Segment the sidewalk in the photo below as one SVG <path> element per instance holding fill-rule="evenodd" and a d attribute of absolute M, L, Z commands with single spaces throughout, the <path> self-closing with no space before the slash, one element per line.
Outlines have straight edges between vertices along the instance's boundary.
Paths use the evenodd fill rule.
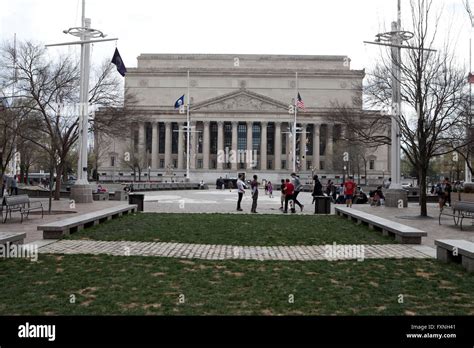
<path fill-rule="evenodd" d="M 383 207 L 372 207 L 368 205 L 353 205 L 353 208 L 371 214 L 425 231 L 429 234 L 427 237 L 422 238 L 422 244 L 435 248 L 434 241 L 437 239 L 464 239 L 474 242 L 474 227 L 469 219 L 465 219 L 463 225 L 463 231 L 460 230 L 459 226 L 455 226 L 452 218 L 445 216 L 441 217 L 441 226 L 438 221 L 439 213 L 439 208 L 437 204 L 428 204 L 428 212 L 429 218 L 419 218 L 420 208 L 417 203 L 410 203 L 408 207 L 403 209 Z"/>
<path fill-rule="evenodd" d="M 37 226 L 43 224 L 64 219 L 82 213 L 87 213 L 123 204 L 126 202 L 114 201 L 95 201 L 91 204 L 76 204 L 75 207 L 71 207 L 68 199 L 63 199 L 59 201 L 52 201 L 52 213 L 60 211 L 65 213 L 54 215 L 48 215 L 49 203 L 48 198 L 32 198 L 33 201 L 42 201 L 45 214 L 43 219 L 41 219 L 41 211 L 36 210 L 34 214 L 30 214 L 28 219 L 25 218 L 21 224 L 20 214 L 17 212 L 12 213 L 12 219 L 9 218 L 5 224 L 0 223 L 0 232 L 24 232 L 28 233 L 24 242 L 27 243 L 44 239 L 43 238 L 42 231 L 37 231 Z"/>

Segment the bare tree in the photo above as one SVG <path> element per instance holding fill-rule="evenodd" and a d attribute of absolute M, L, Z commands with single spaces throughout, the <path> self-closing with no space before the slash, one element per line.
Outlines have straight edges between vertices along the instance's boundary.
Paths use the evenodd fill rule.
<path fill-rule="evenodd" d="M 50 58 L 42 45 L 29 42 L 24 42 L 19 45 L 19 49 L 15 50 L 10 43 L 5 43 L 0 50 L 0 77 L 5 82 L 12 75 L 9 69 L 16 57 L 18 95 L 19 94 L 25 102 L 21 108 L 35 115 L 35 122 L 29 122 L 28 126 L 41 134 L 40 141 L 28 135 L 28 133 L 22 134 L 23 138 L 35 144 L 48 154 L 51 159 L 51 164 L 56 175 L 55 200 L 60 199 L 61 179 L 64 173 L 67 157 L 71 150 L 75 145 L 78 138 L 79 96 L 79 65 L 77 61 L 68 56 L 55 59 Z M 95 107 L 119 107 L 123 102 L 123 93 L 120 80 L 116 75 L 110 64 L 104 64 L 95 72 L 89 93 L 89 103 Z M 114 110 L 114 122 L 122 127 L 127 128 L 128 119 L 122 108 Z M 90 121 L 97 129 L 100 122 L 94 125 L 94 120 L 91 113 Z"/>
<path fill-rule="evenodd" d="M 410 162 L 415 167 L 419 177 L 420 193 L 420 216 L 427 216 L 426 181 L 431 158 L 455 151 L 462 152 L 471 141 L 465 137 L 459 137 L 458 129 L 466 128 L 466 74 L 457 64 L 454 58 L 454 50 L 447 44 L 441 45 L 441 48 L 435 46 L 441 14 L 434 14 L 433 0 L 411 0 L 411 25 L 414 36 L 409 45 L 413 48 L 403 50 L 400 66 L 401 72 L 401 88 L 402 108 L 399 121 L 402 150 Z M 338 120 L 346 123 L 352 130 L 347 133 L 352 140 L 377 145 L 390 144 L 389 131 L 392 112 L 392 60 L 388 54 L 381 56 L 379 61 L 371 73 L 364 87 L 364 101 L 369 108 L 382 109 L 377 117 L 361 117 L 363 112 L 340 105 L 335 113 L 344 115 Z M 427 50 L 437 48 L 436 52 Z"/>

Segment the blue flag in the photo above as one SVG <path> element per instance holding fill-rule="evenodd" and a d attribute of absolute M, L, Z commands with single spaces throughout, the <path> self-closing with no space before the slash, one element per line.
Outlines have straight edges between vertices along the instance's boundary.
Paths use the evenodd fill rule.
<path fill-rule="evenodd" d="M 124 77 L 127 71 L 127 70 L 123 61 L 117 48 L 116 49 L 113 58 L 111 62 L 116 65 L 118 72 Z"/>
<path fill-rule="evenodd" d="M 180 107 L 184 105 L 184 99 L 185 95 L 182 95 L 175 103 L 174 107 L 175 109 L 179 109 Z"/>

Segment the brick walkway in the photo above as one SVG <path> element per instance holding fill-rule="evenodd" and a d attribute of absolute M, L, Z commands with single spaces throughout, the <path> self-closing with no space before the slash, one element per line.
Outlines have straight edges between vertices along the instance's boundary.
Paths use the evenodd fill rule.
<path fill-rule="evenodd" d="M 327 254 L 331 246 L 278 246 L 270 247 L 260 246 L 205 245 L 199 244 L 142 242 L 119 241 L 96 241 L 74 240 L 61 240 L 39 248 L 39 253 L 68 254 L 104 254 L 118 256 L 151 256 L 211 260 L 233 260 L 237 259 L 266 261 L 271 260 L 294 261 L 308 261 L 334 259 L 375 259 L 398 258 L 415 258 L 420 259 L 434 257 L 426 247 L 412 246 L 395 244 L 383 245 L 370 245 L 356 246 L 355 250 L 363 251 L 362 253 L 336 258 Z"/>

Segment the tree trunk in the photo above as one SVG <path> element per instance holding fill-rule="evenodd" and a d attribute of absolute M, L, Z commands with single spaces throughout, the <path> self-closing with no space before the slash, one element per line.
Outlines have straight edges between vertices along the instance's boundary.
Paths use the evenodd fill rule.
<path fill-rule="evenodd" d="M 419 181 L 420 185 L 420 214 L 423 218 L 428 216 L 427 209 L 427 184 L 426 180 L 427 172 L 428 172 L 427 168 L 421 168 L 419 172 L 420 173 L 420 177 Z"/>
<path fill-rule="evenodd" d="M 63 164 L 59 164 L 56 168 L 56 183 L 54 197 L 55 200 L 58 201 L 60 200 L 60 193 L 62 180 L 63 170 Z"/>

